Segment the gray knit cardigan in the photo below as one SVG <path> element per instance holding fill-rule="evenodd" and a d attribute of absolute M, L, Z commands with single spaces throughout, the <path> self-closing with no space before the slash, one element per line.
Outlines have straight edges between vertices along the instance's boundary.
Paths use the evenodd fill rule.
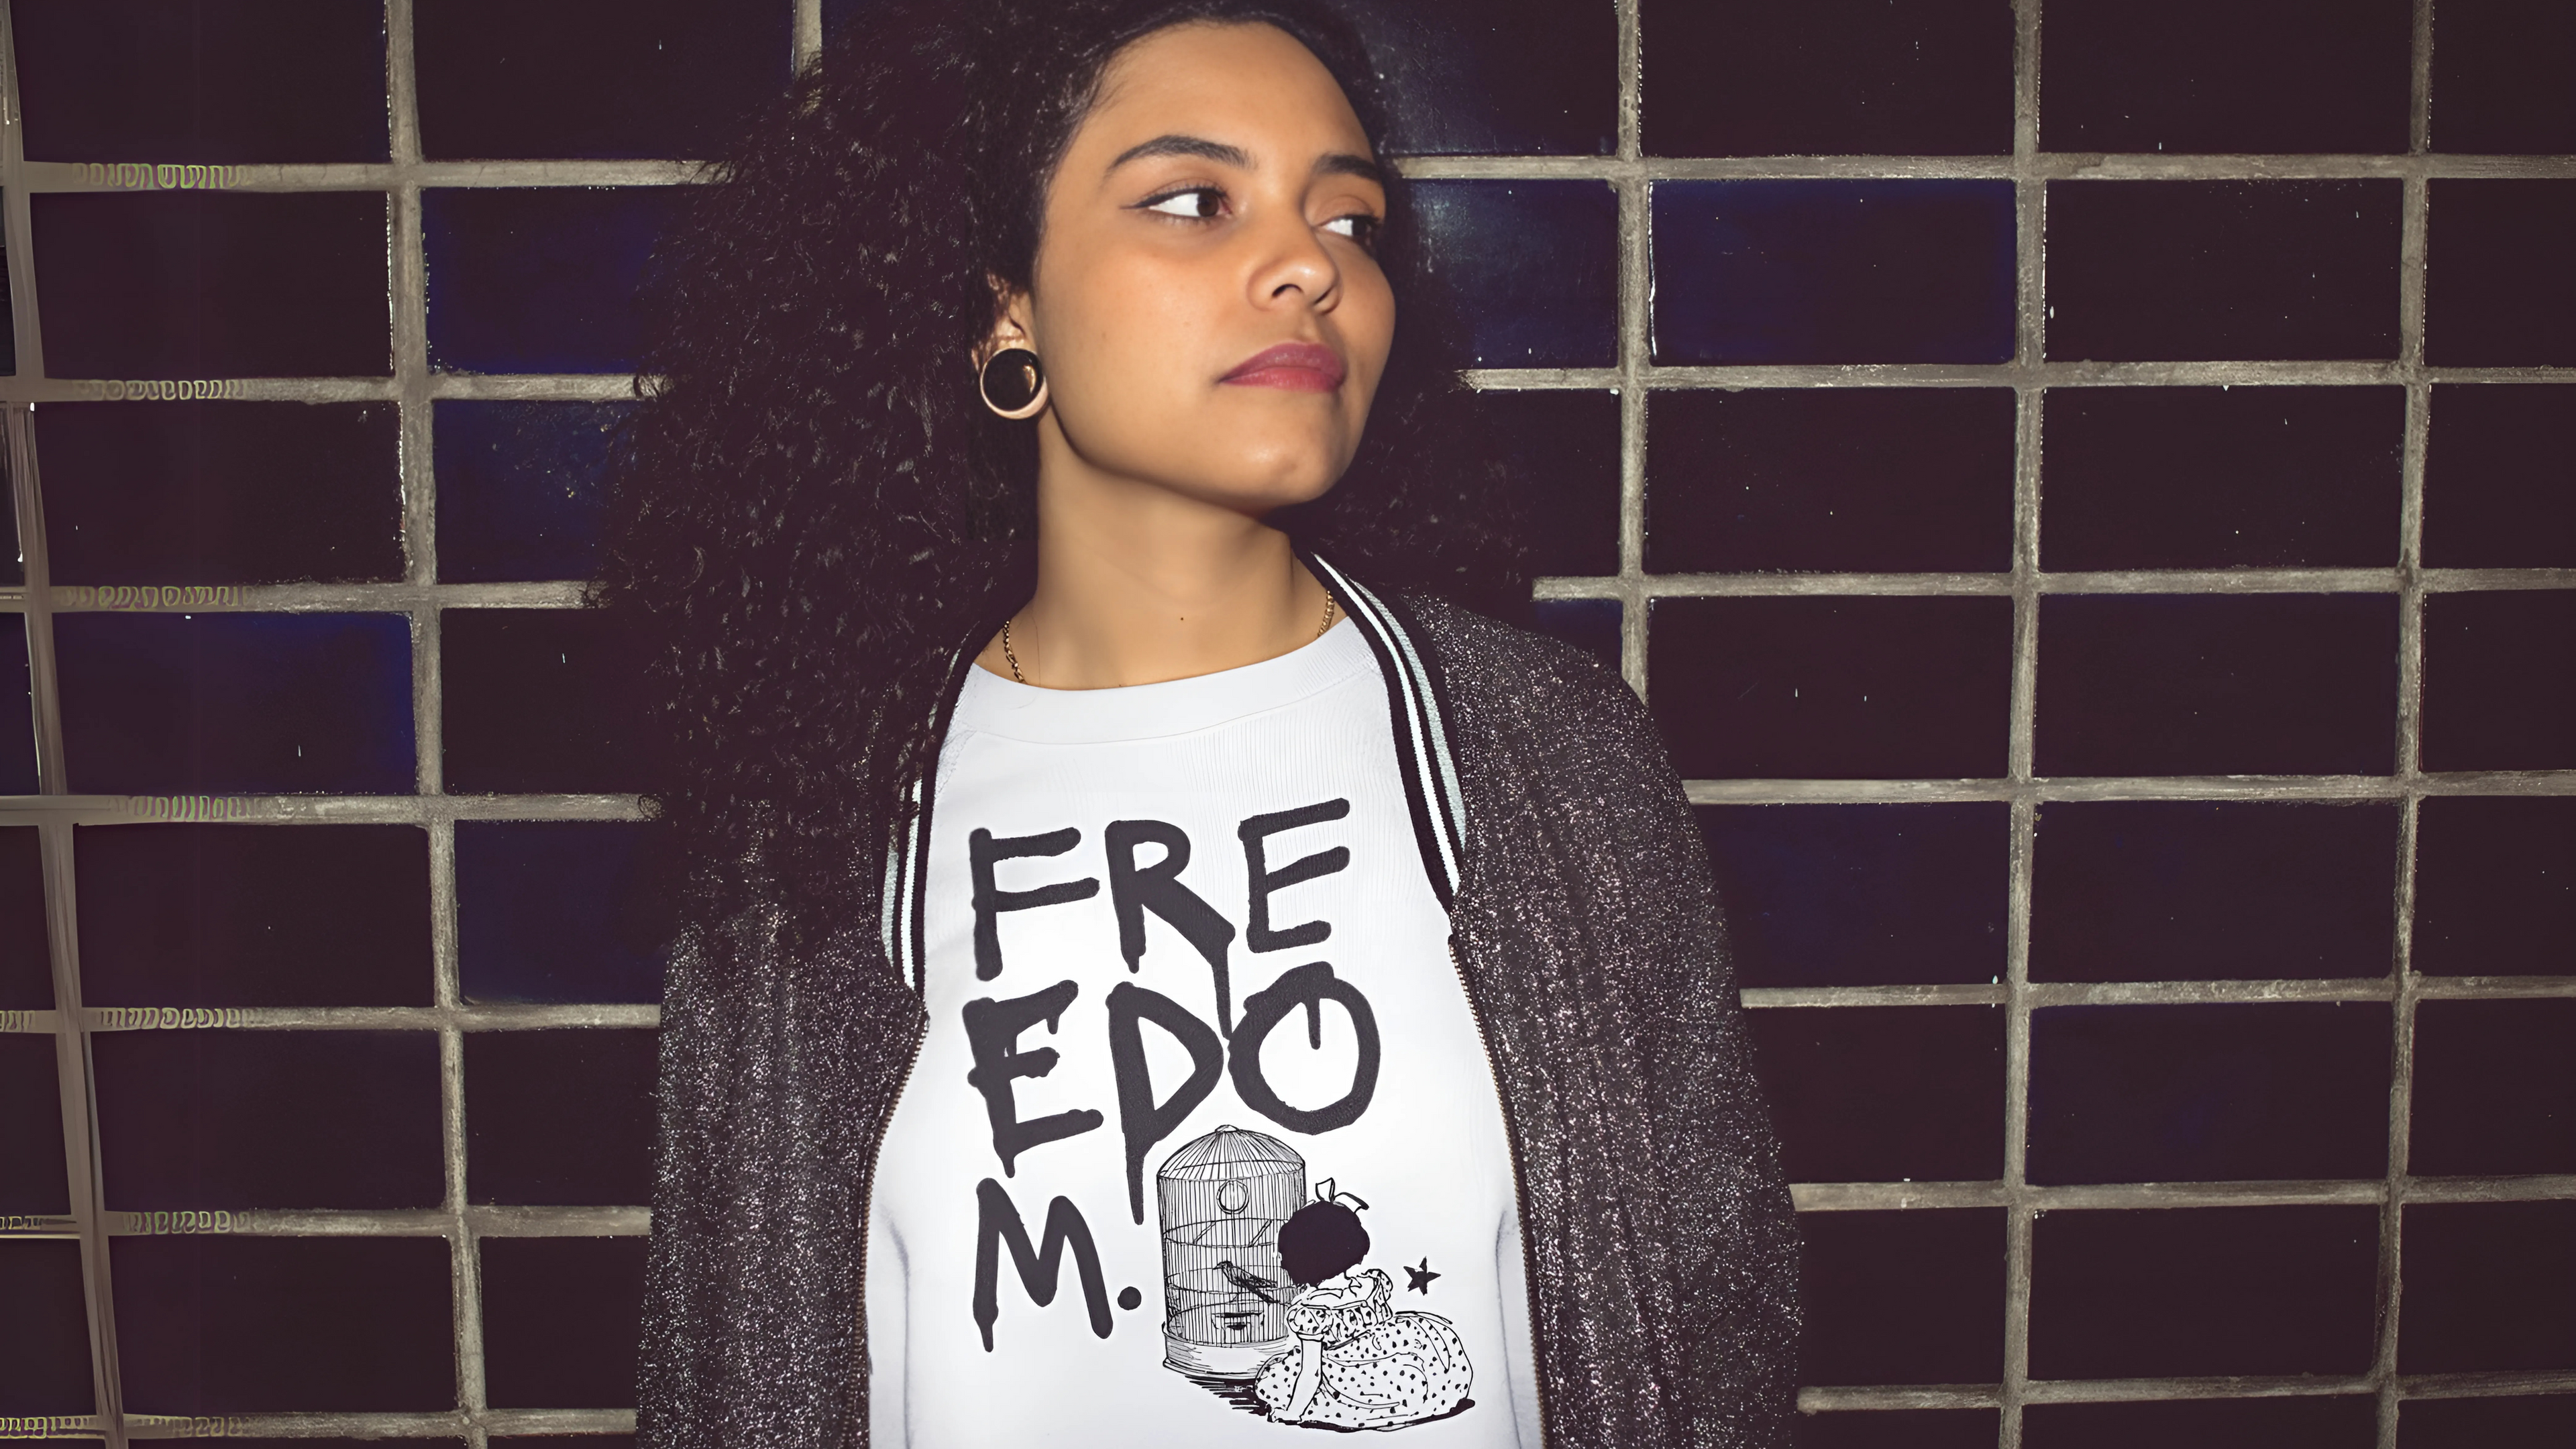
<path fill-rule="evenodd" d="M 1310 557 L 1379 658 L 1428 875 L 1450 910 L 1456 958 L 1489 1046 L 1515 1155 L 1543 1424 L 1549 1449 L 1776 1449 L 1787 1444 L 1796 1362 L 1798 1236 L 1751 1057 L 1706 855 L 1653 725 L 1619 677 L 1579 651 L 1431 599 L 1384 599 Z M 935 801 L 919 794 L 919 821 L 892 856 L 879 929 L 812 952 L 780 950 L 774 909 L 684 935 L 672 954 L 661 1028 L 658 1143 L 638 1388 L 640 1444 L 652 1449 L 834 1449 L 867 1443 L 863 1251 L 873 1149 L 921 1038 L 918 854 Z"/>

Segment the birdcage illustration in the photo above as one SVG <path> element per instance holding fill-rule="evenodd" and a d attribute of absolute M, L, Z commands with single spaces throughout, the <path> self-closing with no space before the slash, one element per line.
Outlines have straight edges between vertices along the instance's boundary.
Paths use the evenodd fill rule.
<path fill-rule="evenodd" d="M 1278 1232 L 1307 1196 L 1305 1164 L 1298 1152 L 1271 1136 L 1223 1125 L 1173 1152 L 1157 1173 L 1166 1303 L 1166 1366 L 1196 1378 L 1251 1379 L 1266 1359 L 1293 1346 L 1286 1307 L 1298 1291 L 1281 1270 Z"/>

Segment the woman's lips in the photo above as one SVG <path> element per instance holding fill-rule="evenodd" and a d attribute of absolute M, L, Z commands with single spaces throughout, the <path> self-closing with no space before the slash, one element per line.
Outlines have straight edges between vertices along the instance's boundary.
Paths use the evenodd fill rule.
<path fill-rule="evenodd" d="M 1329 392 L 1336 390 L 1345 378 L 1345 368 L 1339 357 L 1329 347 L 1307 343 L 1287 343 L 1268 348 L 1236 366 L 1220 380 L 1230 384 L 1269 387 L 1298 391 Z"/>

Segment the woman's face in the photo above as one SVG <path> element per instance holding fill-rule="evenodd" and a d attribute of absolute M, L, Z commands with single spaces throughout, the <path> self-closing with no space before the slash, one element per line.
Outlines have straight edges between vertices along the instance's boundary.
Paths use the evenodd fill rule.
<path fill-rule="evenodd" d="M 1046 369 L 1052 404 L 1040 420 L 1042 457 L 1257 515 L 1321 495 L 1340 477 L 1355 451 L 1392 342 L 1394 298 L 1369 246 L 1387 204 L 1368 138 L 1333 77 L 1301 43 L 1270 25 L 1187 25 L 1156 33 L 1126 48 L 1107 69 L 1100 98 L 1073 138 L 1049 189 L 1030 295 L 1014 299 L 997 343 L 1031 346 Z"/>

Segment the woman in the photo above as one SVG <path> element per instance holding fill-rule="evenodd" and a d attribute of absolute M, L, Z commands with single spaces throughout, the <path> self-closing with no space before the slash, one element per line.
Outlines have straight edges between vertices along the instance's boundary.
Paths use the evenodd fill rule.
<path fill-rule="evenodd" d="M 1368 61 L 1345 27 L 1301 0 L 955 0 L 884 6 L 797 82 L 661 259 L 653 386 L 622 463 L 607 599 L 645 636 L 670 773 L 662 808 L 690 866 L 664 1007 L 659 1144 L 638 1419 L 647 1445 L 1257 1444 L 1307 1427 L 1259 1392 L 1263 1366 L 1296 1345 L 1280 1241 L 1314 1156 L 1372 1187 L 1374 1235 L 1484 1373 L 1453 1413 L 1385 1425 L 1426 1446 L 1782 1444 L 1794 1356 L 1795 1233 L 1749 1061 L 1703 852 L 1651 726 L 1619 679 L 1578 653 L 1469 611 L 1515 593 L 1495 470 L 1479 462 L 1398 178 L 1382 165 Z"/>

